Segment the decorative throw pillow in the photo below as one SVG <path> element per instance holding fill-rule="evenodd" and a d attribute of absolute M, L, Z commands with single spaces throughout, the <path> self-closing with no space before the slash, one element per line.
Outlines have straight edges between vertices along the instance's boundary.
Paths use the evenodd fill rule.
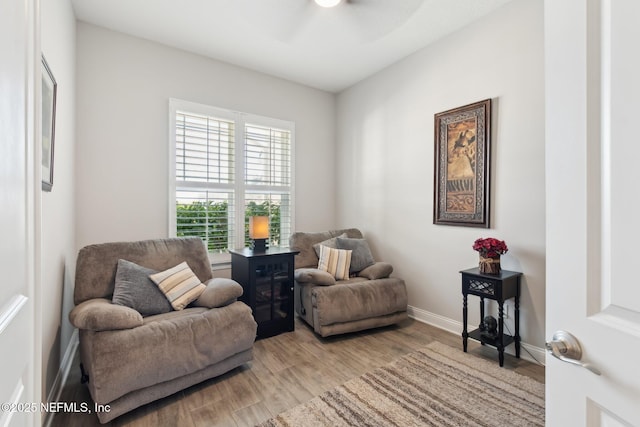
<path fill-rule="evenodd" d="M 169 312 L 173 310 L 171 305 L 167 299 L 154 283 L 150 280 L 149 275 L 158 272 L 126 260 L 120 259 L 117 266 L 113 296 L 111 301 L 115 304 L 132 308 L 144 316 L 159 314 Z"/>
<path fill-rule="evenodd" d="M 150 279 L 156 284 L 169 301 L 175 310 L 182 310 L 190 303 L 198 298 L 206 288 L 206 287 L 189 267 L 185 261 L 178 265 L 165 271 L 149 275 Z"/>
<path fill-rule="evenodd" d="M 376 262 L 376 263 L 362 270 L 357 274 L 359 277 L 363 277 L 372 280 L 378 279 L 385 278 L 389 277 L 393 271 L 393 267 L 390 263 L 384 262 Z"/>
<path fill-rule="evenodd" d="M 313 246 L 315 252 L 319 259 L 320 255 L 320 246 L 326 246 L 332 248 L 337 248 L 337 244 L 336 242 L 337 238 L 341 237 L 342 238 L 346 238 L 348 234 L 344 233 L 340 235 L 326 240 L 315 244 Z"/>
<path fill-rule="evenodd" d="M 352 254 L 350 272 L 353 273 L 357 273 L 369 266 L 373 265 L 375 262 L 369 246 L 365 239 L 345 238 L 337 237 L 337 248 L 342 249 L 353 250 Z"/>
<path fill-rule="evenodd" d="M 344 250 L 332 248 L 325 246 L 320 246 L 320 256 L 318 268 L 320 270 L 325 271 L 334 276 L 336 280 L 345 280 L 349 278 L 349 270 L 352 250 Z"/>

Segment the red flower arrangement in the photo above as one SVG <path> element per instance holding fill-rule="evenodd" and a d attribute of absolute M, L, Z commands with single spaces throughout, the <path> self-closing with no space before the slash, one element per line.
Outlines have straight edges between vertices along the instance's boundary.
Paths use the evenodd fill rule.
<path fill-rule="evenodd" d="M 495 258 L 507 252 L 508 248 L 505 242 L 494 238 L 480 238 L 475 241 L 473 245 L 473 249 L 479 252 L 482 257 L 487 258 Z"/>

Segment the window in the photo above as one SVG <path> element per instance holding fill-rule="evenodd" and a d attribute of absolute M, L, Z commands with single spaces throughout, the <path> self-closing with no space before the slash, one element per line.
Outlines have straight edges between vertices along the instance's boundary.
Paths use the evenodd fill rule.
<path fill-rule="evenodd" d="M 290 122 L 220 109 L 178 100 L 170 99 L 170 156 L 171 180 L 169 216 L 170 220 L 170 236 L 197 236 L 205 241 L 213 259 L 223 260 L 229 249 L 243 247 L 248 243 L 248 218 L 259 214 L 270 218 L 270 245 L 286 245 L 293 228 L 293 158 L 294 124 Z"/>

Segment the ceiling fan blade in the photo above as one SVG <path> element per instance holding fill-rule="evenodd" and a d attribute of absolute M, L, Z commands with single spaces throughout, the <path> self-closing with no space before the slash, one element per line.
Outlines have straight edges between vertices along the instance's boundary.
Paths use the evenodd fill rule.
<path fill-rule="evenodd" d="M 325 8 L 318 5 L 312 0 L 232 0 L 242 7 L 249 25 L 259 29 L 268 37 L 289 44 L 296 43 L 300 44 L 305 43 L 309 46 L 326 46 L 330 43 L 357 43 L 370 42 L 386 35 L 406 22 L 424 2 L 424 0 L 346 0 L 332 8 Z"/>
<path fill-rule="evenodd" d="M 316 6 L 312 0 L 233 0 L 243 7 L 246 18 L 250 25 L 263 31 L 267 37 L 272 37 L 282 42 L 289 42 L 295 38 L 299 32 L 303 30 L 309 21 L 313 16 Z M 275 9 L 279 12 L 276 14 L 272 13 Z"/>
<path fill-rule="evenodd" d="M 359 33 L 360 38 L 367 41 L 371 41 L 384 36 L 404 24 L 420 7 L 424 2 L 424 0 L 345 0 L 344 11 L 346 16 Z"/>

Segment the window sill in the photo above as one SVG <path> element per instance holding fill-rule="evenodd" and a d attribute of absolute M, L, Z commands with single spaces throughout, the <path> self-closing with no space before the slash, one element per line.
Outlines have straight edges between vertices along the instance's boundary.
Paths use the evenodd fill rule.
<path fill-rule="evenodd" d="M 211 263 L 212 270 L 214 271 L 230 269 L 231 267 L 231 262 L 223 263 L 220 262 L 216 263 Z"/>
<path fill-rule="evenodd" d="M 231 269 L 231 255 L 228 253 L 212 253 L 208 253 L 208 254 L 211 267 L 213 271 Z"/>

